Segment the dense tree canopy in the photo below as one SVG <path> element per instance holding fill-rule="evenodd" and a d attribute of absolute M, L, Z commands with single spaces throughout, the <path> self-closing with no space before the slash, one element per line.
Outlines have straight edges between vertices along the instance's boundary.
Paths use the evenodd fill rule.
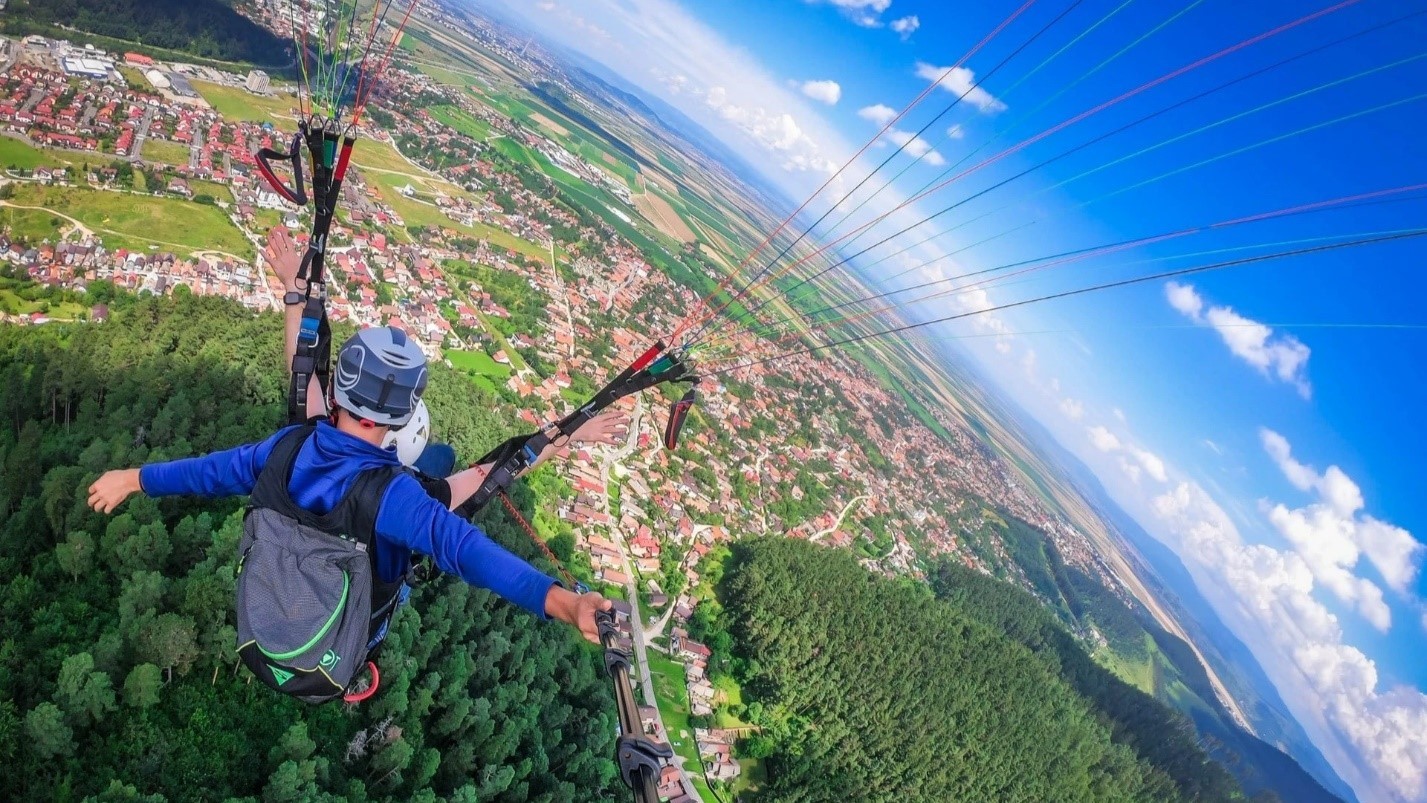
<path fill-rule="evenodd" d="M 1118 738 L 1090 704 L 1028 648 L 930 595 L 923 585 L 877 577 L 860 566 L 852 555 L 789 539 L 758 539 L 739 542 L 724 578 L 723 599 L 745 667 L 745 690 L 762 702 L 764 733 L 758 740 L 769 755 L 769 782 L 760 798 L 779 801 L 1006 800 L 1039 801 L 1185 800 L 1197 797 Z"/>
<path fill-rule="evenodd" d="M 285 61 L 286 44 L 268 31 L 235 11 L 232 1 L 216 0 L 11 0 L 4 16 L 5 30 L 9 33 L 47 32 L 47 26 L 63 25 L 68 28 L 135 43 L 191 53 L 201 57 L 277 66 Z"/>
<path fill-rule="evenodd" d="M 0 771 L 0 799 L 140 800 L 203 799 L 547 801 L 601 800 L 623 795 L 613 763 L 614 705 L 595 652 L 565 627 L 543 624 L 490 594 L 449 578 L 419 587 L 397 617 L 381 658 L 384 691 L 362 706 L 309 706 L 273 693 L 237 668 L 231 609 L 242 500 L 132 499 L 108 518 L 87 509 L 85 487 L 106 468 L 199 453 L 264 437 L 280 423 L 284 407 L 279 320 L 215 298 L 142 298 L 116 296 L 108 323 L 0 328 L 0 567 Z M 466 455 L 477 454 L 511 432 L 518 422 L 497 401 L 437 365 L 427 397 L 441 431 Z M 494 537 L 529 557 L 535 551 L 500 510 L 482 522 Z M 528 510 L 529 492 L 513 495 Z"/>

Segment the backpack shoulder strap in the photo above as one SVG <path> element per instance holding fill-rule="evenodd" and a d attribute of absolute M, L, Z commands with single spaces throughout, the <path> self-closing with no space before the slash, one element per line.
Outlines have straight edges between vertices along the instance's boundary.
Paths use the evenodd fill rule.
<path fill-rule="evenodd" d="M 252 506 L 271 509 L 294 518 L 299 518 L 298 509 L 292 499 L 287 487 L 291 477 L 293 466 L 301 447 L 315 430 L 315 426 L 307 425 L 294 428 L 275 444 L 258 476 L 254 489 L 250 496 Z"/>
<path fill-rule="evenodd" d="M 371 556 L 376 534 L 375 526 L 382 500 L 389 486 L 405 470 L 400 467 L 379 467 L 361 472 L 333 513 L 342 517 L 349 535 L 366 545 Z"/>

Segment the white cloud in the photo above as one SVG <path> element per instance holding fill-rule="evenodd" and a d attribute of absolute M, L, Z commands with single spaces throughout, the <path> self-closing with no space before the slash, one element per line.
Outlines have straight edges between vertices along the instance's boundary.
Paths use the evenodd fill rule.
<path fill-rule="evenodd" d="M 810 80 L 801 83 L 801 90 L 804 95 L 814 100 L 830 105 L 834 105 L 840 100 L 842 88 L 836 81 L 828 80 Z"/>
<path fill-rule="evenodd" d="M 557 6 L 554 2 L 550 2 L 550 0 L 542 0 L 542 2 L 538 2 L 536 6 L 540 11 L 550 12 L 555 10 Z"/>
<path fill-rule="evenodd" d="M 1112 409 L 1112 414 L 1122 423 L 1126 423 L 1127 419 L 1125 414 L 1121 408 L 1116 407 Z"/>
<path fill-rule="evenodd" d="M 904 152 L 932 166 L 944 166 L 946 162 L 943 156 L 937 151 L 923 138 L 910 132 L 895 128 L 889 128 L 884 135 L 886 139 L 901 147 Z M 858 109 L 858 116 L 881 126 L 886 126 L 897 117 L 898 112 L 885 104 L 876 104 Z"/>
<path fill-rule="evenodd" d="M 1194 288 L 1190 285 L 1170 281 L 1166 285 L 1166 295 L 1170 305 L 1186 316 L 1197 321 L 1200 319 L 1204 304 L 1202 299 Z"/>
<path fill-rule="evenodd" d="M 817 4 L 821 1 L 840 10 L 844 16 L 859 26 L 873 28 L 882 27 L 883 24 L 879 16 L 891 6 L 891 0 L 805 0 L 811 4 Z"/>
<path fill-rule="evenodd" d="M 873 122 L 879 125 L 885 126 L 897 117 L 898 112 L 890 107 L 883 104 L 877 104 L 864 107 L 858 110 L 857 115 L 862 118 Z"/>
<path fill-rule="evenodd" d="M 1163 460 L 1155 454 L 1147 450 L 1128 444 L 1125 448 L 1143 468 L 1148 475 L 1161 483 L 1168 482 L 1166 466 Z"/>
<path fill-rule="evenodd" d="M 893 128 L 888 130 L 886 137 L 902 148 L 904 152 L 914 157 L 919 157 L 921 161 L 932 166 L 944 166 L 946 162 L 943 156 L 921 137 L 908 132 Z"/>
<path fill-rule="evenodd" d="M 1204 446 L 1212 451 L 1216 454 L 1222 456 L 1224 452 L 1222 447 L 1212 440 L 1206 438 L 1201 441 Z"/>
<path fill-rule="evenodd" d="M 1307 363 L 1312 350 L 1290 334 L 1276 334 L 1271 327 L 1243 316 L 1226 306 L 1206 306 L 1202 297 L 1191 285 L 1168 282 L 1166 286 L 1166 296 L 1172 307 L 1196 323 L 1213 327 L 1233 354 L 1257 369 L 1266 376 L 1272 376 L 1295 387 L 1303 398 L 1311 397 L 1311 386 L 1306 377 Z"/>
<path fill-rule="evenodd" d="M 1294 459 L 1287 439 L 1272 430 L 1262 429 L 1259 434 L 1264 448 L 1291 484 L 1300 490 L 1316 492 L 1319 501 L 1299 509 L 1290 509 L 1281 504 L 1273 506 L 1269 513 L 1270 521 L 1303 555 L 1321 581 L 1344 601 L 1367 605 L 1373 610 L 1362 612 L 1380 622 L 1381 594 L 1367 581 L 1350 575 L 1360 555 L 1365 555 L 1389 587 L 1400 593 L 1406 594 L 1420 571 L 1427 548 L 1404 529 L 1360 513 L 1365 503 L 1360 487 L 1335 464 L 1322 473 Z"/>
<path fill-rule="evenodd" d="M 924 62 L 916 62 L 916 74 L 927 81 L 938 81 L 941 88 L 961 98 L 986 114 L 994 114 L 1005 110 L 1008 106 L 975 83 L 975 73 L 967 67 L 956 67 L 952 68 L 940 67 Z"/>
<path fill-rule="evenodd" d="M 1068 397 L 1061 400 L 1059 408 L 1069 419 L 1077 421 L 1083 418 L 1085 412 L 1083 403 L 1081 401 Z"/>
<path fill-rule="evenodd" d="M 1336 617 L 1313 596 L 1315 574 L 1302 555 L 1244 543 L 1229 517 L 1198 485 L 1186 482 L 1153 499 L 1153 508 L 1180 542 L 1180 553 L 1213 596 L 1226 593 L 1231 603 L 1225 610 L 1259 634 L 1253 641 L 1272 649 L 1260 653 L 1304 723 L 1329 737 L 1322 745 L 1340 772 L 1354 775 L 1359 796 L 1417 802 L 1427 797 L 1427 695 L 1412 687 L 1380 688 L 1376 664 L 1358 649 L 1343 642 L 1344 635 Z"/>
<path fill-rule="evenodd" d="M 910 15 L 893 20 L 889 26 L 891 30 L 899 34 L 902 40 L 905 41 L 919 28 L 920 24 L 919 18 L 915 15 Z"/>
<path fill-rule="evenodd" d="M 1121 447 L 1121 440 L 1103 426 L 1098 425 L 1087 429 L 1087 433 L 1093 446 L 1101 452 L 1110 452 L 1119 451 Z"/>
<path fill-rule="evenodd" d="M 958 140 L 964 139 L 965 135 L 964 127 L 960 124 L 956 124 L 946 129 L 945 134 L 949 139 Z"/>

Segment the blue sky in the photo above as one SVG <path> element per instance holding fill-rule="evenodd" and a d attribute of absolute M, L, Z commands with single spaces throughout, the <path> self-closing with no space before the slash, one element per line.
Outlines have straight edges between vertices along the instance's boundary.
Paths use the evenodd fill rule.
<path fill-rule="evenodd" d="M 1427 446 L 1419 412 L 1427 401 L 1427 331 L 1320 327 L 1312 324 L 1427 324 L 1420 300 L 1427 289 L 1427 237 L 1277 261 L 973 317 L 936 329 L 952 342 L 1086 461 L 1130 512 L 1181 555 L 1203 591 L 1258 657 L 1323 753 L 1364 798 L 1427 802 L 1427 616 L 1420 458 Z M 1293 61 L 1169 111 L 1036 170 L 896 240 L 897 247 L 959 222 L 963 229 L 866 269 L 893 246 L 870 252 L 861 264 L 874 278 L 908 270 L 904 283 L 942 279 L 1023 259 L 1196 227 L 1310 203 L 1427 182 L 1420 132 L 1427 122 L 1426 14 L 1335 45 L 1334 41 L 1422 9 L 1400 2 L 1360 0 L 1200 66 L 1031 143 L 1036 134 L 1185 65 L 1333 4 L 1330 0 L 1185 0 L 1171 4 L 1143 0 L 1038 1 L 1029 6 L 838 178 L 815 210 L 822 210 L 965 90 L 974 90 L 893 161 L 894 170 L 922 157 L 834 236 L 903 200 L 953 165 L 961 180 L 885 219 L 845 254 L 1004 179 L 1168 106 L 1298 55 Z M 1019 7 L 1019 2 L 963 4 L 893 0 L 679 2 L 675 0 L 506 0 L 502 4 L 549 38 L 581 50 L 703 124 L 799 201 L 841 165 L 893 115 Z M 1215 229 L 1027 274 L 1014 284 L 959 284 L 960 293 L 912 307 L 923 318 L 964 312 L 1111 279 L 1424 226 L 1427 192 L 1384 194 L 1372 204 Z M 1019 226 L 1020 230 L 924 268 L 917 264 Z M 1001 67 L 996 66 L 1069 7 L 1069 11 Z"/>

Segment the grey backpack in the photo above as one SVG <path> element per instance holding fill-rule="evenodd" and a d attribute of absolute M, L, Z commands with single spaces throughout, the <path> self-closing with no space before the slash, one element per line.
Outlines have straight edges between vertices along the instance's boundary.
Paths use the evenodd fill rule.
<path fill-rule="evenodd" d="M 254 487 L 240 543 L 236 598 L 238 651 L 249 670 L 270 687 L 310 703 L 322 703 L 346 695 L 386 631 L 404 582 L 381 583 L 372 562 L 377 509 L 388 484 L 401 470 L 395 467 L 368 470 L 360 474 L 342 500 L 328 513 L 320 516 L 296 506 L 287 489 L 297 452 L 316 428 L 307 425 L 293 430 L 276 443 Z M 371 687 L 361 699 L 375 689 L 375 665 Z"/>

